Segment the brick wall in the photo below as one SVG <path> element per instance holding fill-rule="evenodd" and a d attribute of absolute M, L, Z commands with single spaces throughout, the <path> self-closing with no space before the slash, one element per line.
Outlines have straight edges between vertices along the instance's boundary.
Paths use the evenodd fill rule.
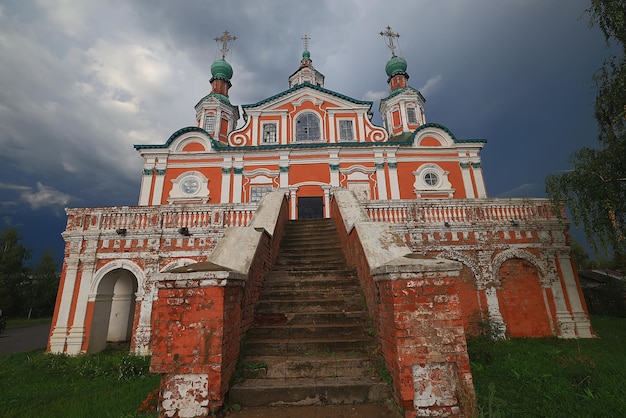
<path fill-rule="evenodd" d="M 406 418 L 420 416 L 459 416 L 469 412 L 474 399 L 473 385 L 463 326 L 457 281 L 459 270 L 443 271 L 410 271 L 379 273 L 373 276 L 356 229 L 346 231 L 337 202 L 333 200 L 331 214 L 337 226 L 348 264 L 356 268 L 381 348 L 385 364 L 391 375 L 396 402 L 402 407 Z"/>
<path fill-rule="evenodd" d="M 162 374 L 161 387 L 161 411 L 168 416 L 185 417 L 207 416 L 222 406 L 232 376 L 235 370 L 243 337 L 254 320 L 254 307 L 258 299 L 263 277 L 273 266 L 288 213 L 287 201 L 283 200 L 272 237 L 265 231 L 261 234 L 247 273 L 233 272 L 215 265 L 187 266 L 182 269 L 186 274 L 176 269 L 167 277 L 157 283 L 158 297 L 153 306 L 152 333 L 152 351 L 151 372 Z"/>

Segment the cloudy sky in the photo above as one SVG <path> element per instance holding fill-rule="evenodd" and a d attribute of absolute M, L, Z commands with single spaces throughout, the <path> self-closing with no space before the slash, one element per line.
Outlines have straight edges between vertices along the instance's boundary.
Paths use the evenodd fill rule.
<path fill-rule="evenodd" d="M 375 121 L 379 121 L 378 102 L 388 91 L 384 66 L 390 55 L 379 32 L 389 25 L 400 34 L 399 53 L 408 61 L 409 82 L 426 96 L 426 121 L 444 124 L 460 139 L 482 138 L 488 141 L 482 155 L 488 194 L 492 197 L 544 197 L 544 176 L 569 168 L 568 159 L 577 148 L 595 145 L 596 129 L 593 113 L 595 89 L 591 78 L 609 52 L 598 30 L 588 28 L 587 0 L 339 0 L 317 1 L 271 0 L 262 1 L 156 0 L 1 0 L 0 5 L 0 227 L 17 226 L 37 257 L 44 248 L 52 248 L 61 259 L 66 207 L 133 205 L 137 204 L 142 163 L 132 144 L 162 143 L 177 129 L 195 124 L 194 104 L 210 91 L 210 65 L 218 56 L 218 46 L 213 39 L 227 29 L 237 37 L 228 59 L 235 70 L 230 95 L 233 104 L 254 103 L 288 88 L 288 76 L 298 68 L 305 33 L 311 38 L 309 50 L 315 67 L 326 76 L 325 87 L 360 100 L 374 100 Z"/>

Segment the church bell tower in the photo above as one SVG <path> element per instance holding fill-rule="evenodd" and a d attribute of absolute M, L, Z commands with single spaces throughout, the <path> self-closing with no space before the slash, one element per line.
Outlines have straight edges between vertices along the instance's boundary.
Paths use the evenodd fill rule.
<path fill-rule="evenodd" d="M 234 129 L 239 118 L 239 112 L 238 107 L 231 104 L 228 96 L 229 90 L 232 85 L 230 81 L 233 75 L 233 71 L 232 67 L 225 59 L 229 50 L 228 45 L 238 38 L 235 36 L 231 36 L 229 32 L 225 31 L 222 36 L 214 38 L 216 42 L 221 42 L 221 59 L 215 60 L 211 66 L 211 73 L 212 77 L 210 81 L 212 89 L 210 94 L 201 99 L 195 106 L 196 112 L 197 126 L 206 130 L 213 138 L 222 142 L 227 142 L 227 136 Z"/>
<path fill-rule="evenodd" d="M 391 27 L 388 26 L 385 31 L 381 31 L 380 35 L 386 38 L 386 42 L 392 54 L 391 59 L 387 62 L 385 70 L 388 77 L 387 81 L 390 87 L 390 94 L 385 98 L 381 99 L 379 110 L 382 117 L 386 130 L 391 138 L 410 133 L 425 123 L 425 117 L 424 108 L 425 100 L 421 93 L 408 84 L 409 76 L 407 72 L 407 63 L 405 59 L 396 55 L 395 51 L 397 47 L 396 43 L 400 35 L 392 31 Z"/>

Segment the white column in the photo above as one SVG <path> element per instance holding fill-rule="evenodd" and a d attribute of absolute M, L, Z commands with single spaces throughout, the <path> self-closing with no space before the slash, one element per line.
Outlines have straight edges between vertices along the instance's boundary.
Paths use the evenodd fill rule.
<path fill-rule="evenodd" d="M 408 125 L 408 121 L 405 103 L 403 101 L 399 102 L 399 106 L 401 115 L 402 131 L 406 132 L 409 130 Z"/>
<path fill-rule="evenodd" d="M 232 199 L 232 203 L 242 203 L 242 191 L 243 169 L 243 161 L 242 157 L 236 157 L 233 166 L 234 175 Z"/>
<path fill-rule="evenodd" d="M 329 134 L 329 143 L 333 143 L 337 142 L 337 137 L 336 132 L 337 130 L 334 113 L 329 111 L 328 114 Z"/>
<path fill-rule="evenodd" d="M 578 337 L 592 337 L 590 326 L 590 322 L 582 306 L 579 291 L 572 266 L 572 262 L 569 255 L 559 255 L 557 260 L 563 276 L 563 282 L 565 286 L 565 291 L 569 300 L 572 312 L 572 317 L 576 326 L 576 333 Z"/>
<path fill-rule="evenodd" d="M 382 153 L 376 153 L 375 158 L 376 176 L 378 188 L 378 200 L 388 200 L 387 188 L 387 184 L 385 174 L 384 164 L 384 160 L 382 157 Z"/>
<path fill-rule="evenodd" d="M 52 326 L 52 330 L 49 343 L 50 343 L 50 353 L 60 354 L 64 352 L 67 336 L 67 331 L 69 327 L 69 313 L 72 303 L 77 275 L 79 256 L 71 254 L 66 260 L 67 266 L 65 270 L 65 274 L 63 280 L 63 286 L 56 321 Z"/>
<path fill-rule="evenodd" d="M 470 171 L 470 162 L 461 162 L 460 164 L 462 177 L 465 191 L 467 198 L 475 198 L 475 196 L 473 184 Z"/>
<path fill-rule="evenodd" d="M 391 199 L 400 199 L 399 183 L 397 171 L 397 161 L 394 153 L 388 153 L 387 160 L 387 164 L 389 176 L 389 184 L 391 195 Z"/>
<path fill-rule="evenodd" d="M 497 291 L 495 287 L 489 287 L 485 289 L 485 293 L 487 302 L 488 313 L 490 326 L 494 333 L 494 337 L 499 338 L 503 338 L 506 334 L 506 325 L 499 309 L 499 303 L 497 295 Z"/>
<path fill-rule="evenodd" d="M 298 187 L 291 187 L 289 188 L 290 198 L 290 210 L 291 208 L 290 218 L 291 220 L 295 220 L 297 216 L 297 191 Z"/>
<path fill-rule="evenodd" d="M 232 168 L 229 166 L 222 166 L 221 170 L 222 172 L 221 190 L 220 201 L 217 203 L 230 203 L 230 183 L 231 185 L 230 179 Z"/>
<path fill-rule="evenodd" d="M 89 291 L 93 278 L 96 265 L 95 260 L 95 247 L 93 250 L 94 260 L 82 261 L 82 267 L 80 284 L 78 290 L 78 294 L 76 299 L 74 317 L 70 318 L 71 322 L 71 327 L 67 339 L 67 354 L 73 355 L 80 354 L 82 345 L 84 341 L 86 328 L 91 324 L 85 324 L 86 315 L 89 298 Z"/>
<path fill-rule="evenodd" d="M 288 115 L 285 114 L 281 115 L 280 140 L 280 144 L 286 144 L 287 142 L 287 135 L 288 129 L 287 120 L 287 116 Z"/>
<path fill-rule="evenodd" d="M 326 218 L 330 218 L 330 190 L 332 186 L 328 185 L 324 185 L 322 186 L 321 186 L 324 192 L 324 217 Z"/>
<path fill-rule="evenodd" d="M 156 164 L 155 169 L 156 177 L 154 185 L 152 200 L 152 205 L 160 205 L 162 197 L 167 163 L 167 158 L 159 159 L 159 160 Z"/>
<path fill-rule="evenodd" d="M 481 165 L 480 161 L 476 162 L 472 162 L 471 165 L 473 170 L 474 178 L 476 183 L 476 187 L 478 198 L 485 198 L 487 197 L 484 180 L 482 173 Z"/>
<path fill-rule="evenodd" d="M 138 206 L 145 206 L 149 205 L 151 186 L 152 188 L 152 181 L 154 170 L 155 169 L 151 168 L 155 161 L 151 160 L 145 162 L 142 172 L 142 176 L 140 192 Z"/>
<path fill-rule="evenodd" d="M 280 153 L 279 172 L 279 184 L 281 188 L 287 188 L 289 185 L 289 167 L 290 169 L 289 160 L 289 153 Z"/>
<path fill-rule="evenodd" d="M 562 287 L 560 281 L 555 280 L 550 285 L 551 292 L 555 307 L 555 312 L 557 324 L 555 324 L 557 335 L 564 338 L 575 338 L 576 336 L 575 325 L 572 316 L 567 307 Z"/>
<path fill-rule="evenodd" d="M 364 119 L 366 116 L 365 114 L 358 117 L 358 126 L 359 130 L 357 138 L 356 138 L 358 142 L 365 142 L 366 138 L 365 129 Z"/>
<path fill-rule="evenodd" d="M 337 152 L 331 152 L 329 160 L 330 180 L 330 185 L 334 187 L 339 187 L 340 185 L 339 171 L 340 165 L 340 161 Z"/>
<path fill-rule="evenodd" d="M 259 120 L 255 115 L 251 116 L 252 136 L 252 145 L 260 145 L 262 141 L 260 138 L 259 133 Z"/>

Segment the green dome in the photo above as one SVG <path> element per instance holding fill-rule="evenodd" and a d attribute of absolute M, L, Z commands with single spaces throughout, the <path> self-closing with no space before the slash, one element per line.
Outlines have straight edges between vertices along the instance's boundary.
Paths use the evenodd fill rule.
<path fill-rule="evenodd" d="M 310 52 L 308 50 L 304 50 L 302 54 L 302 58 L 307 60 L 310 59 Z"/>
<path fill-rule="evenodd" d="M 233 70 L 230 64 L 224 60 L 220 59 L 215 61 L 211 66 L 211 73 L 213 77 L 219 79 L 230 80 L 233 74 Z"/>
<path fill-rule="evenodd" d="M 391 77 L 397 74 L 406 73 L 407 63 L 405 59 L 397 56 L 393 56 L 387 63 L 385 68 L 387 76 Z"/>

